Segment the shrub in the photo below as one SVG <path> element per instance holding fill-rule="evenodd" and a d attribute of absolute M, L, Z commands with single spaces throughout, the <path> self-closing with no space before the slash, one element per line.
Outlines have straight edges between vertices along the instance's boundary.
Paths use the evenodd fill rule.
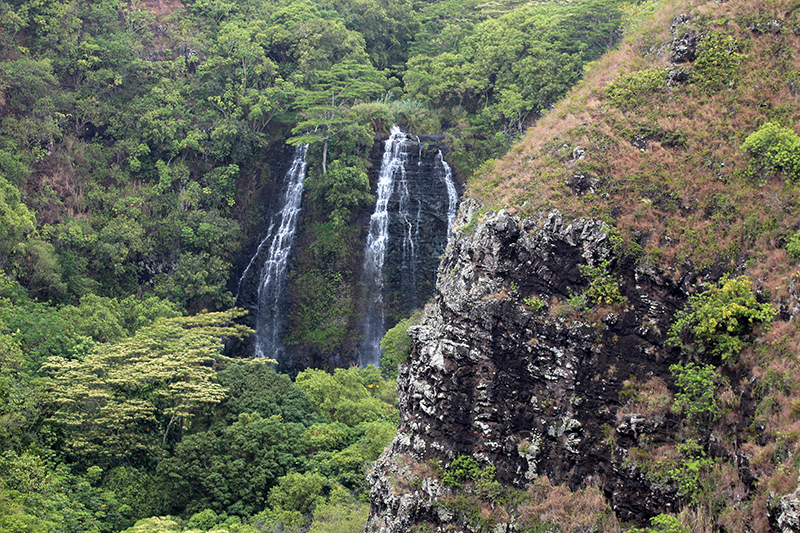
<path fill-rule="evenodd" d="M 583 265 L 579 267 L 582 274 L 589 279 L 589 286 L 584 293 L 587 299 L 599 305 L 611 305 L 624 302 L 625 299 L 620 292 L 619 285 L 619 279 L 611 275 L 608 271 L 609 265 L 609 261 L 605 260 L 598 267 L 591 267 Z"/>
<path fill-rule="evenodd" d="M 464 482 L 476 479 L 480 472 L 478 464 L 471 456 L 465 455 L 458 455 L 447 468 L 442 477 L 442 482 L 447 485 L 457 488 L 461 487 Z"/>
<path fill-rule="evenodd" d="M 538 296 L 534 295 L 523 299 L 523 304 L 529 309 L 534 312 L 537 312 L 544 308 L 546 305 Z"/>
<path fill-rule="evenodd" d="M 713 355 L 720 356 L 725 363 L 739 353 L 749 342 L 748 338 L 757 324 L 770 322 L 776 311 L 769 303 L 758 303 L 752 290 L 749 278 L 742 276 L 732 279 L 726 276 L 715 285 L 703 292 L 690 297 L 688 307 L 676 313 L 675 320 L 669 330 L 668 344 L 699 352 L 710 350 Z"/>
<path fill-rule="evenodd" d="M 644 104 L 646 96 L 666 88 L 667 70 L 660 67 L 653 67 L 626 75 L 619 75 L 605 87 L 606 95 L 616 107 L 629 108 Z"/>
<path fill-rule="evenodd" d="M 789 256 L 795 259 L 800 259 L 800 231 L 798 231 L 790 238 L 786 245 L 786 249 Z"/>
<path fill-rule="evenodd" d="M 745 56 L 738 52 L 739 44 L 735 38 L 729 35 L 716 32 L 711 32 L 701 39 L 697 47 L 697 57 L 693 63 L 693 70 L 695 74 L 692 79 L 699 88 L 710 93 L 724 88 L 735 86 L 738 68 Z"/>
<path fill-rule="evenodd" d="M 709 488 L 708 477 L 710 470 L 714 463 L 712 459 L 708 457 L 702 446 L 695 439 L 687 439 L 686 441 L 676 446 L 678 454 L 660 461 L 654 465 L 648 476 L 655 480 L 669 483 L 673 485 L 681 496 L 690 502 L 696 504 L 700 502 Z M 663 525 L 669 525 L 668 521 Z"/>
<path fill-rule="evenodd" d="M 691 362 L 686 364 L 678 364 L 670 366 L 670 370 L 676 379 L 676 387 L 680 390 L 676 394 L 672 410 L 683 415 L 699 429 L 708 428 L 720 418 L 720 410 L 716 402 L 715 394 L 720 377 L 713 365 L 702 365 Z"/>
<path fill-rule="evenodd" d="M 800 175 L 800 137 L 790 128 L 781 126 L 772 122 L 768 122 L 746 138 L 741 149 L 751 155 L 753 164 L 772 172 L 782 172 L 791 180 L 796 180 Z"/>
<path fill-rule="evenodd" d="M 397 378 L 398 365 L 407 361 L 411 354 L 413 347 L 413 342 L 411 338 L 408 334 L 408 329 L 419 321 L 420 313 L 415 313 L 413 316 L 401 321 L 392 328 L 387 331 L 380 343 L 382 354 L 380 358 L 381 373 L 388 379 Z"/>
<path fill-rule="evenodd" d="M 650 519 L 651 525 L 653 527 L 643 528 L 636 528 L 629 530 L 629 533 L 691 533 L 688 529 L 684 527 L 678 518 L 672 515 L 660 514 Z"/>

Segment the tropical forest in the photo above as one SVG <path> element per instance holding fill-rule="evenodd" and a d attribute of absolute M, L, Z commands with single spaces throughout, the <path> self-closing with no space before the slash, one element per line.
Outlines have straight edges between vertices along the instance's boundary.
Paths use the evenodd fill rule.
<path fill-rule="evenodd" d="M 800 532 L 800 1 L 783 0 L 0 0 L 0 533 L 335 533 Z"/>

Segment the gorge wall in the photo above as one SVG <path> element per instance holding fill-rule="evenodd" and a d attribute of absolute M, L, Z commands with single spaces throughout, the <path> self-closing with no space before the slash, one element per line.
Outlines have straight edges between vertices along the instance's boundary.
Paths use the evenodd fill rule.
<path fill-rule="evenodd" d="M 398 532 L 424 526 L 429 531 L 476 531 L 478 527 L 452 508 L 451 488 L 443 486 L 435 463 L 445 467 L 458 455 L 469 455 L 482 466 L 495 465 L 499 482 L 525 488 L 540 475 L 575 489 L 590 486 L 598 487 L 622 520 L 637 520 L 679 508 L 676 488 L 647 480 L 632 458 L 640 441 L 675 443 L 676 417 L 666 404 L 648 405 L 627 401 L 624 390 L 635 382 L 657 390 L 671 380 L 669 369 L 678 356 L 663 345 L 671 314 L 683 303 L 694 274 L 686 271 L 676 282 L 645 266 L 632 264 L 617 256 L 609 228 L 600 222 L 585 219 L 567 220 L 554 211 L 537 218 L 520 219 L 502 211 L 482 214 L 470 200 L 462 204 L 458 229 L 439 267 L 435 297 L 421 324 L 410 330 L 415 345 L 409 362 L 400 367 L 399 383 L 401 422 L 397 437 L 369 476 L 372 487 L 372 510 L 367 532 Z M 574 297 L 590 283 L 579 266 L 596 267 L 606 261 L 622 274 L 620 287 L 625 303 L 579 316 Z M 741 479 L 752 482 L 745 459 L 738 458 Z M 516 531 L 513 517 L 508 517 L 499 531 Z M 730 454 L 721 446 L 717 453 Z"/>

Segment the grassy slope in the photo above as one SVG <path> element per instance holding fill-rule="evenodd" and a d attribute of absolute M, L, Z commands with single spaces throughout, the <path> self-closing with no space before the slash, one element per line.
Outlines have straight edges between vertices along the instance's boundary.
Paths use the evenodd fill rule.
<path fill-rule="evenodd" d="M 474 177 L 467 192 L 489 208 L 501 206 L 524 215 L 557 208 L 567 215 L 600 218 L 616 227 L 629 254 L 656 267 L 677 281 L 686 270 L 693 270 L 706 279 L 714 279 L 726 272 L 749 275 L 763 298 L 782 310 L 769 331 L 727 368 L 727 374 L 737 380 L 731 390 L 754 399 L 756 407 L 752 417 L 744 416 L 745 426 L 735 427 L 734 420 L 741 420 L 737 398 L 724 403 L 731 408 L 713 433 L 748 458 L 753 473 L 759 480 L 749 502 L 737 502 L 742 484 L 726 466 L 715 466 L 707 476 L 719 492 L 700 506 L 698 532 L 710 526 L 709 519 L 731 531 L 767 531 L 769 493 L 785 494 L 797 488 L 800 424 L 800 337 L 790 309 L 797 304 L 798 262 L 787 255 L 784 244 L 800 227 L 800 184 L 789 182 L 785 176 L 754 167 L 741 146 L 746 137 L 770 120 L 800 131 L 800 97 L 795 95 L 800 67 L 800 3 L 759 0 L 733 0 L 721 4 L 667 0 L 640 24 L 631 28 L 623 44 L 590 67 L 582 83 L 529 131 L 525 139 L 492 168 Z M 706 35 L 717 33 L 735 38 L 732 78 L 713 68 L 704 70 L 700 64 L 671 64 L 672 20 L 679 13 L 690 15 L 690 20 L 676 29 L 679 36 L 690 29 Z M 693 70 L 691 81 L 670 88 L 666 85 L 631 93 L 615 102 L 606 91 L 610 82 L 654 67 Z M 567 183 L 578 175 L 595 181 L 594 191 L 580 196 Z M 572 157 L 577 146 L 586 151 L 583 160 Z M 652 458 L 665 450 L 645 450 Z M 780 30 L 770 23 L 780 21 Z"/>

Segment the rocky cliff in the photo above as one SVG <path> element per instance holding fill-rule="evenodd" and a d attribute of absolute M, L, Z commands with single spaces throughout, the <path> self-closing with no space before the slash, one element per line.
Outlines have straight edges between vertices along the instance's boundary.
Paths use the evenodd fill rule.
<path fill-rule="evenodd" d="M 800 466 L 800 330 L 797 320 L 800 200 L 796 167 L 769 158 L 785 146 L 800 147 L 797 75 L 800 70 L 800 12 L 795 5 L 748 0 L 724 2 L 666 3 L 632 21 L 622 44 L 586 71 L 586 79 L 531 128 L 525 138 L 490 169 L 471 178 L 463 205 L 459 227 L 439 266 L 435 296 L 412 334 L 415 348 L 399 375 L 401 422 L 396 440 L 371 473 L 373 506 L 366 531 L 614 531 L 626 526 L 654 526 L 646 531 L 741 532 L 798 531 L 797 471 Z M 730 317 L 762 309 L 763 317 Z M 731 299 L 735 284 L 744 300 Z"/>
<path fill-rule="evenodd" d="M 414 346 L 412 358 L 401 368 L 399 384 L 402 419 L 397 438 L 370 475 L 373 505 L 367 532 L 403 532 L 424 526 L 433 531 L 466 531 L 479 529 L 452 506 L 452 489 L 441 484 L 441 469 L 459 455 L 469 455 L 482 466 L 495 465 L 497 481 L 524 489 L 541 476 L 574 489 L 597 486 L 621 520 L 635 520 L 678 509 L 679 498 L 673 486 L 648 480 L 632 460 L 640 441 L 674 443 L 676 419 L 667 402 L 636 402 L 627 393 L 634 385 L 669 396 L 664 382 L 671 381 L 669 367 L 677 358 L 663 345 L 670 316 L 683 302 L 692 274 L 688 272 L 676 283 L 643 266 L 630 263 L 616 254 L 612 231 L 601 222 L 585 219 L 569 220 L 554 211 L 535 219 L 520 219 L 505 212 L 479 213 L 475 204 L 463 203 L 460 226 L 439 267 L 435 298 L 425 313 L 424 322 L 412 330 Z M 587 313 L 578 295 L 593 281 L 584 274 L 601 265 L 618 274 L 623 302 Z M 515 531 L 513 515 L 498 525 L 500 531 Z"/>

